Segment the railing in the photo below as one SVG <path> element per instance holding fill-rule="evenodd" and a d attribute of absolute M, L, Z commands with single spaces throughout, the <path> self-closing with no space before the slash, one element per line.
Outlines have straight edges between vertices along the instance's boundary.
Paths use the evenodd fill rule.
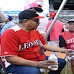
<path fill-rule="evenodd" d="M 74 10 L 62 10 L 59 15 L 60 16 L 74 16 Z M 57 10 L 50 10 L 49 13 L 55 11 L 53 12 L 57 12 Z"/>

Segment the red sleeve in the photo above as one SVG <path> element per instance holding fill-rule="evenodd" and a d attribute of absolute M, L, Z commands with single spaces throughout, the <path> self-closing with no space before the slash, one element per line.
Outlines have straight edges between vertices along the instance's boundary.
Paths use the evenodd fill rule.
<path fill-rule="evenodd" d="M 9 30 L 5 31 L 1 37 L 1 55 L 4 56 L 14 55 L 18 55 L 19 47 L 19 42 L 18 44 L 19 40 L 15 32 L 13 31 L 15 30 L 7 29 Z"/>
<path fill-rule="evenodd" d="M 38 33 L 40 40 L 44 46 L 46 43 L 47 43 L 43 36 L 39 33 L 39 30 Z"/>

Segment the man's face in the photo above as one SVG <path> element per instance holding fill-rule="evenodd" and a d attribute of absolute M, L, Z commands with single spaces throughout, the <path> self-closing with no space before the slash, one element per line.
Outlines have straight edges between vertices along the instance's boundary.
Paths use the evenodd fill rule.
<path fill-rule="evenodd" d="M 29 30 L 33 30 L 37 29 L 37 27 L 39 24 L 39 19 L 31 19 L 26 21 L 29 23 L 27 23 L 28 27 Z"/>
<path fill-rule="evenodd" d="M 71 32 L 74 32 L 74 22 L 70 22 L 69 25 L 69 27 L 68 27 Z"/>

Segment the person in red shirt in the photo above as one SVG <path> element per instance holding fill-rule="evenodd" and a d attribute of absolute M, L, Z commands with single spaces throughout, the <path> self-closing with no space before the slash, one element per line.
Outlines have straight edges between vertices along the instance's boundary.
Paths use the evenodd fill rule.
<path fill-rule="evenodd" d="M 55 62 L 51 60 L 39 61 L 39 57 L 40 55 L 39 51 L 40 43 L 42 43 L 42 47 L 45 49 L 49 51 L 64 52 L 68 54 L 70 54 L 72 51 L 72 49 L 66 50 L 68 49 L 62 49 L 57 47 L 53 47 L 53 46 L 47 44 L 47 43 L 41 34 L 36 29 L 39 24 L 39 18 L 43 18 L 43 17 L 38 15 L 36 12 L 36 11 L 30 9 L 26 9 L 26 10 L 20 12 L 18 16 L 19 18 L 19 24 L 9 29 L 8 29 L 2 34 L 1 39 L 1 56 L 5 56 L 5 60 L 6 58 L 5 62 L 7 66 L 6 65 L 6 69 L 8 73 L 21 74 L 41 74 L 40 70 L 38 69 L 41 68 L 50 70 L 54 70 L 51 68 L 54 67 L 52 68 L 57 67 L 52 65 L 56 65 L 58 63 L 55 63 Z M 8 62 L 9 64 L 6 63 Z"/>
<path fill-rule="evenodd" d="M 48 44 L 54 46 L 59 47 L 59 36 L 62 31 L 64 25 L 61 21 L 57 20 L 56 21 L 47 39 Z M 64 67 L 65 67 L 66 63 L 65 59 L 59 58 L 58 59 L 59 66 L 57 71 L 50 71 L 49 74 L 55 74 L 53 73 L 57 74 L 60 74 Z M 47 25 L 46 28 L 46 34 L 50 26 L 53 21 L 54 17 L 56 16 L 56 12 L 50 12 L 49 16 L 50 20 L 49 20 Z M 58 53 L 56 52 L 51 52 L 54 53 L 58 58 Z"/>
<path fill-rule="evenodd" d="M 33 6 L 29 8 L 36 11 L 36 14 L 37 12 L 39 16 L 44 16 L 44 18 L 39 19 L 39 23 L 40 22 L 37 28 L 37 31 L 38 29 L 39 33 L 41 33 L 41 34 L 45 39 L 46 35 L 46 32 L 45 34 L 46 27 L 48 23 L 48 18 L 42 13 L 43 11 L 42 6 L 38 5 L 39 6 L 33 7 Z M 44 48 L 42 51 L 42 48 L 40 48 L 40 52 L 41 56 L 40 55 L 40 60 L 45 60 Z"/>
<path fill-rule="evenodd" d="M 57 20 L 56 21 L 52 29 L 48 38 L 47 37 L 47 41 L 51 44 L 53 43 L 54 47 L 55 45 L 58 46 L 59 46 L 59 36 L 61 33 L 63 29 L 64 23 L 60 22 L 62 21 Z M 50 19 L 46 27 L 46 33 L 48 29 L 53 21 L 54 18 L 56 14 L 56 12 L 51 12 L 49 16 Z"/>
<path fill-rule="evenodd" d="M 61 48 L 73 49 L 74 50 L 74 19 L 70 19 L 68 22 L 69 24 L 68 28 L 69 30 L 62 33 L 61 34 L 59 37 L 59 44 Z M 73 74 L 74 74 L 74 55 L 71 56 L 67 56 L 67 58 L 69 61 L 70 63 L 71 61 L 71 66 Z M 74 52 L 73 50 L 73 55 L 74 53 Z"/>

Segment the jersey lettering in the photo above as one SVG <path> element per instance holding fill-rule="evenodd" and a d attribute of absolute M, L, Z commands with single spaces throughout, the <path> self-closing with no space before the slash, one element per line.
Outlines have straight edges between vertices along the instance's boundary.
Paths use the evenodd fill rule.
<path fill-rule="evenodd" d="M 27 43 L 24 43 L 24 47 L 21 46 L 23 45 L 19 45 L 19 50 L 27 49 L 32 47 L 35 46 L 39 45 L 39 40 L 35 40 L 35 41 Z"/>
<path fill-rule="evenodd" d="M 66 44 L 67 43 L 68 44 L 74 42 L 74 38 L 67 40 Z"/>

